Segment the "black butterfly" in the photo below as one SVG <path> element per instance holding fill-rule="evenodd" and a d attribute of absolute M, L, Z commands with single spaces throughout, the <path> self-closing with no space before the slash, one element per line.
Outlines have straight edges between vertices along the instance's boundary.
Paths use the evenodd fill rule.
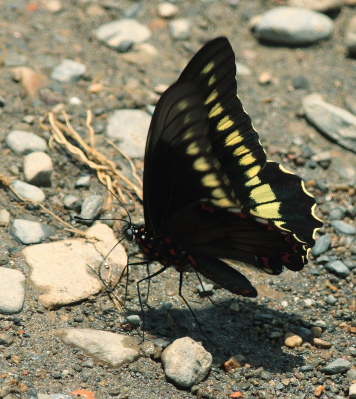
<path fill-rule="evenodd" d="M 307 262 L 307 253 L 314 244 L 314 232 L 323 225 L 314 213 L 315 200 L 307 191 L 302 180 L 275 162 L 267 161 L 265 152 L 253 127 L 250 119 L 237 96 L 235 56 L 228 39 L 222 37 L 209 42 L 194 56 L 177 81 L 162 96 L 154 112 L 147 140 L 144 164 L 144 187 L 143 198 L 145 225 L 137 226 L 131 224 L 125 231 L 127 239 L 135 239 L 148 261 L 159 261 L 165 268 L 172 265 L 181 273 L 189 266 L 233 293 L 250 297 L 257 297 L 257 292 L 246 277 L 225 262 L 221 258 L 240 261 L 256 266 L 270 274 L 280 274 L 284 266 L 293 271 L 300 271 Z"/>

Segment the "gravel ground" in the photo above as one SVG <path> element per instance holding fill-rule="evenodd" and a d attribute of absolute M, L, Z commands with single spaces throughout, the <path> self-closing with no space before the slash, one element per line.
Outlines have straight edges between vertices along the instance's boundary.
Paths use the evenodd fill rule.
<path fill-rule="evenodd" d="M 223 35 L 228 37 L 236 53 L 237 60 L 250 69 L 249 75 L 238 78 L 239 95 L 251 117 L 269 156 L 302 176 L 319 204 L 319 214 L 326 223 L 319 233 L 325 242 L 301 273 L 287 272 L 273 278 L 241 265 L 260 293 L 257 299 L 239 298 L 215 286 L 210 301 L 197 294 L 198 279 L 194 273 L 186 272 L 183 291 L 199 322 L 200 328 L 178 294 L 178 274 L 173 268 L 151 280 L 149 308 L 145 310 L 145 341 L 142 357 L 118 370 L 94 361 L 83 350 L 66 345 L 53 333 L 60 328 L 92 328 L 142 338 L 142 332 L 122 322 L 118 310 L 106 294 L 98 294 L 71 306 L 48 309 L 41 304 L 38 289 L 27 280 L 24 306 L 19 313 L 0 316 L 0 398 L 38 397 L 42 394 L 74 396 L 73 391 L 88 398 L 268 398 L 348 398 L 350 386 L 356 383 L 356 365 L 355 274 L 356 258 L 355 233 L 344 234 L 334 222 L 340 220 L 354 227 L 355 205 L 355 154 L 326 139 L 302 117 L 300 110 L 303 96 L 318 91 L 328 103 L 344 108 L 347 101 L 354 99 L 356 61 L 347 55 L 343 37 L 346 21 L 356 14 L 356 9 L 345 5 L 331 16 L 335 25 L 333 36 L 328 40 L 306 47 L 290 47 L 262 44 L 255 39 L 248 26 L 251 18 L 286 2 L 260 0 L 175 2 L 178 9 L 176 17 L 190 20 L 191 28 L 186 40 L 172 39 L 165 19 L 157 15 L 158 0 L 136 3 L 132 1 L 18 1 L 1 3 L 1 75 L 0 174 L 2 181 L 14 178 L 25 181 L 23 166 L 24 155 L 15 153 L 4 143 L 7 136 L 13 129 L 33 132 L 48 141 L 49 133 L 41 127 L 40 120 L 50 111 L 66 109 L 74 126 L 80 133 L 87 108 L 94 112 L 98 149 L 118 163 L 122 160 L 104 140 L 107 118 L 117 109 L 144 109 L 157 101 L 160 84 L 171 85 L 195 52 L 209 39 Z M 48 242 L 71 237 L 70 233 L 48 213 L 39 208 L 16 201 L 3 183 L 0 193 L 0 208 L 10 213 L 10 223 L 2 216 L 0 228 L 0 260 L 2 268 L 19 270 L 28 278 L 30 271 L 22 251 L 27 246 L 13 239 L 11 232 L 13 219 L 25 219 L 44 223 L 52 229 Z M 180 389 L 166 378 L 160 358 L 160 350 L 184 335 L 202 343 L 213 356 L 213 365 L 206 379 L 188 389 Z M 68 222 L 84 228 L 71 219 L 71 212 L 64 208 L 63 197 L 72 194 L 82 199 L 91 194 L 107 197 L 106 189 L 93 177 L 88 188 L 75 188 L 76 179 L 88 172 L 80 163 L 71 159 L 64 150 L 56 148 L 48 151 L 54 167 L 50 187 L 41 186 L 46 195 L 45 206 Z M 120 19 L 129 16 L 152 30 L 149 43 L 159 51 L 152 61 L 127 62 L 121 54 L 99 42 L 92 31 L 104 23 Z M 77 60 L 87 67 L 84 77 L 73 83 L 60 83 L 50 79 L 53 68 L 65 59 Z M 135 281 L 148 275 L 144 266 L 134 266 L 130 272 L 126 311 L 130 314 L 141 314 Z M 40 95 L 30 95 L 36 86 L 35 77 L 18 82 L 13 67 L 27 67 L 41 74 L 39 80 L 43 85 Z M 126 215 L 118 203 L 102 212 L 103 216 L 122 217 Z M 348 276 L 332 269 L 329 262 L 342 261 L 349 270 Z M 142 208 L 128 204 L 133 220 L 142 220 Z M 309 82 L 305 89 L 295 89 L 295 79 Z M 120 223 L 112 222 L 115 232 L 120 236 Z M 157 348 L 151 353 L 146 349 L 151 341 Z M 134 161 L 141 174 L 142 158 Z M 339 359 L 345 366 L 338 369 L 333 362 Z M 126 242 L 129 253 L 135 253 L 135 247 Z M 291 342 L 286 340 L 286 333 L 293 333 Z M 124 293 L 124 284 L 120 284 L 117 292 Z M 99 90 L 94 90 L 92 85 L 100 83 Z"/>

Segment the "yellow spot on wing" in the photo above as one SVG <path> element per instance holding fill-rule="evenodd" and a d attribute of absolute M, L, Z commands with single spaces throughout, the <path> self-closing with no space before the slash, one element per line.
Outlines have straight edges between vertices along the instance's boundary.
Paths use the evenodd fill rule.
<path fill-rule="evenodd" d="M 208 115 L 210 119 L 211 118 L 214 117 L 220 114 L 224 111 L 224 109 L 221 105 L 220 103 L 217 103 L 211 110 Z"/>
<path fill-rule="evenodd" d="M 200 151 L 199 147 L 198 147 L 196 142 L 192 142 L 187 148 L 187 154 L 191 155 L 195 155 L 199 153 Z"/>
<path fill-rule="evenodd" d="M 210 72 L 214 67 L 214 62 L 211 62 L 207 64 L 202 71 L 203 74 L 206 74 Z"/>
<path fill-rule="evenodd" d="M 256 158 L 251 154 L 253 153 L 249 153 L 244 156 L 239 160 L 239 164 L 244 166 L 252 164 L 256 161 Z"/>
<path fill-rule="evenodd" d="M 227 114 L 219 123 L 218 122 L 217 129 L 220 131 L 222 131 L 227 129 L 231 127 L 234 123 Z"/>
<path fill-rule="evenodd" d="M 202 178 L 202 182 L 204 186 L 209 187 L 216 187 L 220 186 L 220 183 L 216 174 L 215 173 L 211 173 L 206 175 Z"/>
<path fill-rule="evenodd" d="M 261 183 L 261 182 L 257 175 L 260 171 L 261 170 L 261 166 L 260 165 L 256 165 L 249 169 L 245 172 L 245 176 L 251 179 L 251 180 L 246 183 L 247 186 L 253 186 L 258 184 Z"/>
<path fill-rule="evenodd" d="M 231 201 L 227 198 L 226 197 L 218 200 L 213 200 L 211 201 L 214 205 L 219 206 L 224 208 L 235 207 L 236 207 L 236 204 Z"/>
<path fill-rule="evenodd" d="M 194 134 L 194 132 L 190 130 L 186 132 L 183 137 L 183 140 L 188 140 L 192 138 Z"/>
<path fill-rule="evenodd" d="M 214 197 L 218 199 L 224 198 L 226 197 L 226 193 L 220 188 L 217 188 L 212 191 L 213 198 Z"/>
<path fill-rule="evenodd" d="M 274 224 L 282 230 L 289 232 L 290 232 L 290 230 L 284 227 L 285 222 L 281 221 L 274 221 Z"/>
<path fill-rule="evenodd" d="M 239 147 L 235 149 L 233 153 L 235 157 L 236 156 L 240 156 L 244 154 L 246 154 L 252 152 L 247 147 L 243 146 L 239 146 Z"/>
<path fill-rule="evenodd" d="M 225 145 L 229 146 L 233 146 L 239 143 L 243 140 L 243 137 L 238 130 L 236 130 L 228 135 L 225 141 Z"/>
<path fill-rule="evenodd" d="M 257 187 L 251 190 L 250 195 L 250 197 L 256 201 L 258 203 L 264 203 L 273 201 L 277 198 L 276 197 L 272 190 L 270 185 L 268 184 L 264 184 L 262 185 Z"/>
<path fill-rule="evenodd" d="M 216 82 L 216 76 L 214 75 L 212 75 L 209 80 L 208 83 L 209 87 L 210 86 Z"/>
<path fill-rule="evenodd" d="M 281 204 L 280 202 L 272 202 L 274 203 L 263 204 L 256 207 L 255 207 L 253 211 L 252 210 L 249 212 L 254 213 L 258 216 L 268 219 L 280 219 L 282 215 L 279 212 Z"/>
<path fill-rule="evenodd" d="M 218 91 L 216 90 L 214 90 L 208 97 L 205 101 L 204 104 L 207 105 L 215 100 L 218 96 Z"/>
<path fill-rule="evenodd" d="M 181 111 L 185 109 L 189 106 L 189 102 L 185 100 L 183 100 L 179 102 L 177 107 L 179 111 L 180 110 Z"/>
<path fill-rule="evenodd" d="M 205 157 L 201 157 L 201 158 L 196 159 L 193 165 L 194 168 L 199 171 L 208 171 L 210 168 L 211 170 L 211 165 L 210 165 Z"/>

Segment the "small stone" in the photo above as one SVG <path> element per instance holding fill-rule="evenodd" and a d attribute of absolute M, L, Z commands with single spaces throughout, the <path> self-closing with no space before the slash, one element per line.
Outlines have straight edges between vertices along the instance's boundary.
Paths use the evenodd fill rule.
<path fill-rule="evenodd" d="M 81 205 L 81 200 L 77 197 L 74 195 L 70 194 L 66 196 L 65 196 L 63 200 L 63 201 L 65 208 L 72 210 L 77 211 L 80 209 Z"/>
<path fill-rule="evenodd" d="M 82 76 L 86 74 L 87 70 L 86 65 L 76 61 L 68 59 L 65 59 L 57 66 L 53 70 L 51 75 L 51 79 L 63 83 L 73 83 L 79 80 Z"/>
<path fill-rule="evenodd" d="M 204 282 L 203 283 L 198 285 L 197 288 L 198 292 L 200 295 L 201 296 L 208 296 L 213 294 L 214 286 L 213 284 L 209 284 Z"/>
<path fill-rule="evenodd" d="M 328 295 L 326 301 L 327 299 L 328 304 L 333 305 L 337 302 L 337 299 L 331 294 Z"/>
<path fill-rule="evenodd" d="M 342 278 L 346 278 L 350 273 L 350 269 L 346 266 L 339 260 L 338 260 L 327 262 L 324 267 L 334 274 Z"/>
<path fill-rule="evenodd" d="M 293 333 L 287 333 L 285 336 L 285 346 L 293 348 L 296 347 L 300 347 L 303 343 L 303 339 L 299 336 Z"/>
<path fill-rule="evenodd" d="M 349 399 L 356 399 L 356 384 L 352 384 L 349 388 Z"/>
<path fill-rule="evenodd" d="M 322 330 L 323 331 L 321 327 L 312 326 L 314 327 L 311 328 L 312 336 L 315 338 L 320 338 L 322 334 Z"/>
<path fill-rule="evenodd" d="M 301 89 L 308 89 L 310 85 L 309 81 L 306 77 L 302 76 L 299 76 L 293 79 L 293 86 L 296 90 Z"/>
<path fill-rule="evenodd" d="M 319 338 L 314 338 L 313 341 L 314 346 L 324 349 L 329 349 L 332 345 L 332 343 L 326 341 Z"/>
<path fill-rule="evenodd" d="M 120 148 L 132 158 L 139 158 L 143 157 L 147 135 L 151 119 L 151 118 L 146 112 L 139 110 L 124 109 L 115 111 L 108 119 L 108 122 L 106 135 L 113 141 L 120 141 Z"/>
<path fill-rule="evenodd" d="M 46 197 L 42 189 L 31 184 L 17 180 L 13 180 L 10 186 L 10 187 L 14 189 L 23 199 L 25 199 L 38 202 L 42 202 L 44 201 Z"/>
<path fill-rule="evenodd" d="M 122 55 L 122 58 L 131 63 L 138 65 L 145 65 L 157 59 L 159 52 L 154 46 L 148 43 L 138 43 L 133 46 L 131 52 Z"/>
<path fill-rule="evenodd" d="M 345 221 L 339 220 L 335 220 L 331 222 L 331 224 L 335 229 L 336 231 L 340 233 L 352 235 L 356 234 L 356 227 L 344 222 Z"/>
<path fill-rule="evenodd" d="M 347 372 L 351 367 L 352 366 L 351 362 L 348 361 L 342 358 L 339 358 L 328 364 L 320 368 L 319 371 L 323 373 L 328 375 L 339 374 Z"/>
<path fill-rule="evenodd" d="M 263 14 L 259 19 L 255 18 L 251 23 L 252 28 L 259 39 L 268 41 L 273 43 L 294 46 L 308 45 L 329 38 L 333 31 L 333 23 L 331 19 L 324 15 L 313 11 L 292 7 L 276 7 Z"/>
<path fill-rule="evenodd" d="M 153 342 L 151 341 L 146 341 L 141 344 L 141 351 L 144 357 L 150 357 L 154 355 L 155 351 L 155 347 Z"/>
<path fill-rule="evenodd" d="M 10 224 L 11 216 L 9 211 L 5 209 L 1 209 L 0 207 L 0 226 L 8 226 Z"/>
<path fill-rule="evenodd" d="M 20 67 L 12 69 L 12 75 L 14 80 L 19 81 L 24 89 L 25 93 L 30 97 L 36 97 L 40 89 L 48 83 L 48 77 L 31 69 L 27 67 Z"/>
<path fill-rule="evenodd" d="M 40 223 L 32 221 L 20 219 L 15 219 L 13 222 L 13 228 L 11 231 L 11 235 L 18 241 L 26 245 L 39 243 L 50 237 L 50 236 L 54 234 L 54 229 L 50 227 Z"/>
<path fill-rule="evenodd" d="M 24 157 L 24 172 L 25 180 L 29 183 L 38 186 L 42 186 L 49 187 L 51 184 L 51 178 L 53 170 L 53 164 L 51 159 L 49 155 L 43 152 L 32 152 Z"/>
<path fill-rule="evenodd" d="M 326 234 L 324 234 L 316 241 L 315 245 L 312 250 L 312 254 L 315 256 L 317 256 L 325 252 L 330 248 L 331 244 L 331 239 L 330 235 Z"/>
<path fill-rule="evenodd" d="M 75 188 L 89 188 L 90 186 L 90 182 L 91 176 L 89 175 L 85 175 L 80 177 L 79 177 L 75 183 Z"/>
<path fill-rule="evenodd" d="M 351 56 L 355 57 L 356 55 L 356 16 L 352 16 L 346 25 L 344 36 L 344 41 L 350 55 Z"/>
<path fill-rule="evenodd" d="M 158 15 L 163 18 L 171 18 L 175 16 L 178 12 L 178 7 L 168 2 L 163 2 L 158 5 Z"/>
<path fill-rule="evenodd" d="M 330 210 L 329 215 L 330 220 L 338 220 L 342 219 L 345 215 L 345 210 L 344 210 L 340 208 L 335 208 Z"/>
<path fill-rule="evenodd" d="M 190 35 L 190 24 L 188 20 L 186 19 L 177 19 L 175 20 L 170 22 L 169 25 L 169 29 L 172 37 L 176 40 L 185 40 L 189 39 Z"/>
<path fill-rule="evenodd" d="M 24 301 L 25 295 L 25 276 L 20 271 L 3 267 L 0 267 L 0 314 L 6 315 L 11 314 L 19 313 L 22 309 Z"/>
<path fill-rule="evenodd" d="M 289 5 L 295 7 L 300 7 L 319 12 L 324 13 L 340 11 L 341 8 L 343 4 L 343 0 L 289 0 Z"/>
<path fill-rule="evenodd" d="M 262 72 L 259 77 L 258 80 L 258 81 L 261 85 L 265 85 L 270 83 L 272 80 L 272 75 L 268 72 Z"/>
<path fill-rule="evenodd" d="M 102 25 L 94 31 L 99 41 L 104 42 L 108 46 L 116 49 L 120 46 L 122 42 L 126 41 L 130 41 L 133 43 L 140 43 L 145 41 L 149 39 L 151 35 L 150 30 L 145 26 L 133 19 L 122 19 L 117 21 L 113 21 Z"/>
<path fill-rule="evenodd" d="M 188 388 L 202 381 L 208 373 L 212 364 L 212 355 L 208 352 L 200 345 L 189 337 L 184 337 L 186 338 L 177 339 L 162 352 L 162 360 L 166 376 L 176 385 L 182 388 Z"/>
<path fill-rule="evenodd" d="M 229 360 L 224 363 L 224 367 L 227 372 L 230 372 L 237 368 L 241 368 L 242 366 L 240 362 L 233 356 L 229 359 Z"/>
<path fill-rule="evenodd" d="M 17 154 L 27 154 L 32 152 L 41 151 L 47 151 L 47 145 L 45 140 L 37 135 L 33 133 L 20 130 L 13 130 L 7 135 L 6 140 L 6 145 L 10 148 Z"/>
<path fill-rule="evenodd" d="M 304 299 L 304 302 L 307 307 L 311 307 L 315 304 L 315 300 L 312 298 L 308 298 Z"/>
<path fill-rule="evenodd" d="M 141 324 L 141 319 L 139 315 L 128 315 L 126 319 L 127 323 L 131 324 L 132 327 L 135 328 L 139 327 Z"/>
<path fill-rule="evenodd" d="M 95 195 L 89 195 L 83 202 L 81 212 L 79 216 L 83 219 L 87 219 L 85 220 L 81 220 L 82 223 L 86 224 L 91 225 L 94 221 L 99 215 L 101 213 L 104 202 L 103 198 L 101 196 Z"/>
<path fill-rule="evenodd" d="M 8 347 L 9 346 L 14 342 L 14 338 L 10 335 L 5 333 L 0 333 L 0 346 L 4 346 Z M 1 276 L 1 271 L 0 274 Z"/>
<path fill-rule="evenodd" d="M 251 69 L 245 65 L 240 63 L 236 62 L 236 76 L 239 77 L 250 76 L 252 73 Z"/>

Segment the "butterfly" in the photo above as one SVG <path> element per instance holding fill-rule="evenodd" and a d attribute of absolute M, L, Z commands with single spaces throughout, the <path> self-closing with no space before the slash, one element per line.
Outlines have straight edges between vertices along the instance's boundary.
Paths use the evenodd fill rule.
<path fill-rule="evenodd" d="M 255 130 L 237 95 L 235 55 L 227 38 L 219 37 L 209 42 L 193 57 L 174 84 L 169 87 L 161 97 L 155 109 L 150 126 L 145 150 L 143 188 L 144 225 L 131 224 L 123 230 L 128 240 L 135 240 L 148 262 L 157 261 L 163 265 L 161 271 L 173 265 L 181 274 L 190 267 L 234 294 L 250 297 L 257 297 L 257 291 L 246 277 L 223 259 L 247 263 L 274 275 L 280 274 L 284 267 L 294 271 L 302 270 L 307 261 L 307 255 L 314 242 L 315 232 L 323 225 L 315 214 L 316 203 L 312 195 L 307 191 L 301 178 L 287 170 L 279 164 L 268 160 Z"/>

